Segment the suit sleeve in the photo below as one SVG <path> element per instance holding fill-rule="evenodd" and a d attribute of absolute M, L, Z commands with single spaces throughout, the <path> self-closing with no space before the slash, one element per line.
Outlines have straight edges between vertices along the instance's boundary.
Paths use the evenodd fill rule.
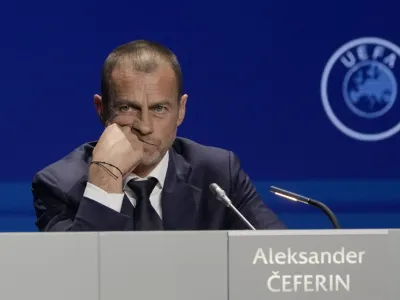
<path fill-rule="evenodd" d="M 37 218 L 35 223 L 39 231 L 122 231 L 132 226 L 132 222 L 131 218 L 87 197 L 83 196 L 78 206 L 69 199 L 66 193 L 58 186 L 56 176 L 48 172 L 41 171 L 35 176 L 32 183 L 32 189 L 35 212 Z"/>
<path fill-rule="evenodd" d="M 242 169 L 239 159 L 231 151 L 229 160 L 231 177 L 231 191 L 230 191 L 232 202 L 236 207 L 256 229 L 286 229 L 285 225 L 282 223 L 274 212 L 268 208 L 257 192 L 248 175 Z M 244 222 L 235 215 L 232 214 L 230 218 L 230 224 L 229 229 L 233 230 L 240 229 L 249 229 Z"/>

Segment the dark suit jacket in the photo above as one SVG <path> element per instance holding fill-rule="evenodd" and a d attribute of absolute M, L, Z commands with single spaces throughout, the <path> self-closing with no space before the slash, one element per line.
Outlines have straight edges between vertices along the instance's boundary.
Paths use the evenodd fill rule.
<path fill-rule="evenodd" d="M 268 209 L 254 188 L 249 178 L 241 168 L 238 158 L 231 152 L 217 148 L 204 146 L 184 138 L 177 138 L 170 150 L 170 159 L 161 199 L 164 226 L 164 230 L 224 230 L 247 229 L 244 223 L 229 209 L 215 198 L 209 189 L 209 185 L 214 182 L 224 189 L 234 205 L 253 225 L 257 229 L 284 229 L 283 225 L 272 211 Z M 36 225 L 40 231 L 116 231 L 133 230 L 133 219 L 126 214 L 117 212 L 90 199 L 83 197 L 88 177 L 88 170 L 95 142 L 90 142 L 79 147 L 60 160 L 38 172 L 33 179 L 32 188 L 35 210 L 37 218 Z"/>

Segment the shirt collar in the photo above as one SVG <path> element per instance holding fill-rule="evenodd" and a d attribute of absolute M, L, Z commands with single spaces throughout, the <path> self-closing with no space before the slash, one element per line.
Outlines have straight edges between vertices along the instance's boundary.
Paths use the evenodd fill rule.
<path fill-rule="evenodd" d="M 141 180 L 146 179 L 152 177 L 156 178 L 161 189 L 163 188 L 165 180 L 168 167 L 169 159 L 169 153 L 167 150 L 167 152 L 158 164 L 147 176 L 143 178 L 138 176 L 135 174 L 131 174 L 125 178 L 124 183 L 124 187 L 125 189 L 127 183 L 131 180 L 133 179 L 137 180 Z"/>

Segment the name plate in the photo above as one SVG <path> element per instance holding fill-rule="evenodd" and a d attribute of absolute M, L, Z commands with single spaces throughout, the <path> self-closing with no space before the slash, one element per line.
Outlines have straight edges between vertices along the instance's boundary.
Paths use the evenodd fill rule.
<path fill-rule="evenodd" d="M 395 249 L 400 249 L 400 231 L 380 230 L 333 230 L 301 231 L 295 231 L 229 232 L 229 300 L 236 300 L 250 299 L 255 300 L 267 299 L 282 300 L 297 299 L 352 300 L 356 299 L 369 300 L 398 300 L 400 296 L 399 255 Z"/>

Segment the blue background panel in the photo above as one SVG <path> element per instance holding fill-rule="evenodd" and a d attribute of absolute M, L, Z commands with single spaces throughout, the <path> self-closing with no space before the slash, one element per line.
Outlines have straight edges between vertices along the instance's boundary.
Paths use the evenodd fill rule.
<path fill-rule="evenodd" d="M 205 144 L 232 150 L 240 157 L 244 170 L 249 174 L 268 205 L 275 210 L 290 228 L 331 228 L 328 219 L 315 208 L 285 201 L 268 192 L 268 186 L 274 185 L 323 201 L 333 209 L 344 228 L 365 228 L 400 227 L 400 180 L 398 155 L 400 140 L 399 133 L 382 140 L 367 142 L 345 135 L 329 119 L 322 104 L 321 83 L 324 70 L 329 60 L 340 47 L 359 38 L 375 37 L 400 46 L 399 2 L 394 0 L 380 2 L 367 0 L 307 1 L 173 1 L 80 1 L 57 2 L 46 0 L 38 2 L 22 0 L 2 2 L 0 12 L 1 38 L 0 42 L 1 72 L 1 118 L 2 138 L 0 153 L 3 171 L 0 175 L 0 231 L 35 231 L 30 182 L 37 171 L 64 156 L 81 144 L 98 138 L 102 131 L 93 106 L 93 94 L 99 93 L 101 66 L 108 53 L 120 44 L 137 39 L 148 39 L 163 43 L 177 53 L 184 75 L 184 90 L 189 96 L 186 118 L 178 134 Z M 353 129 L 371 133 L 390 128 L 400 121 L 400 102 L 396 95 L 392 108 L 383 116 L 368 120 L 351 112 L 344 99 L 343 83 L 347 70 L 338 62 L 329 74 L 328 87 L 329 100 L 339 118 Z M 398 55 L 390 71 L 395 81 L 382 92 L 388 95 L 394 91 L 400 77 Z M 377 94 L 360 100 L 385 101 L 386 97 Z M 368 44 L 369 60 L 376 44 Z M 395 50 L 385 47 L 386 55 Z M 374 80 L 381 89 L 383 82 Z"/>

